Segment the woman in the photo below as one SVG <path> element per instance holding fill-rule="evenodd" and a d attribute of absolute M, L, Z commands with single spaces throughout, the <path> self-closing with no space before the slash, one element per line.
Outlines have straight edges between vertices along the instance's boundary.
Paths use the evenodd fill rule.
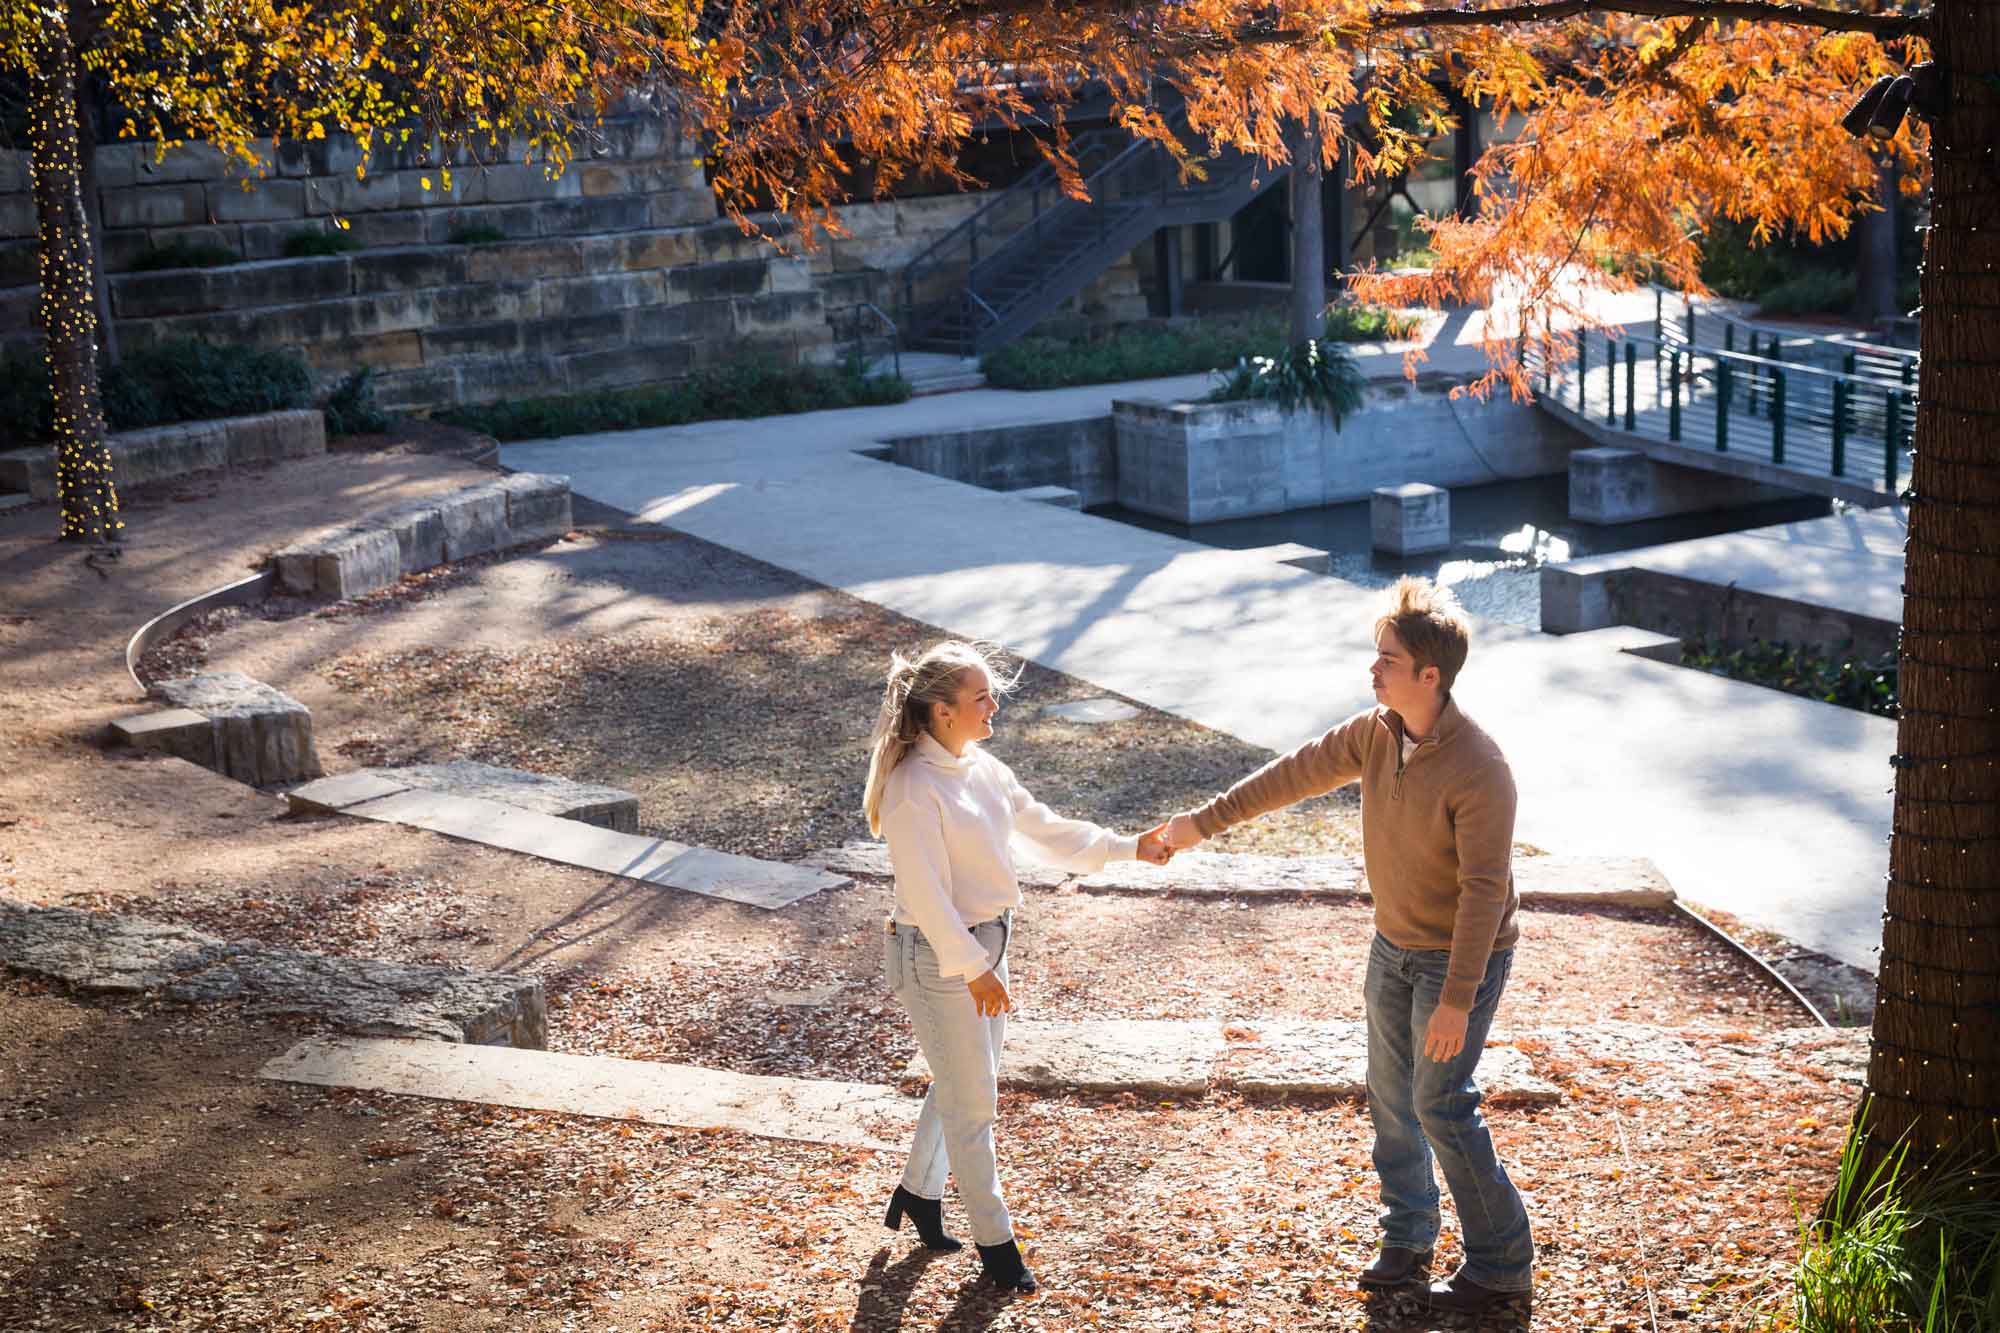
<path fill-rule="evenodd" d="M 1014 908 L 1022 901 L 1008 844 L 1018 834 L 1048 863 L 1087 874 L 1112 860 L 1141 858 L 1163 864 L 1171 855 L 1158 828 L 1138 837 L 1122 836 L 1088 822 L 1062 819 L 1030 796 L 1007 767 L 977 745 L 992 734 L 998 696 L 1014 682 L 999 677 L 997 653 L 978 645 L 945 641 L 912 660 L 894 656 L 874 733 L 865 809 L 871 831 L 887 838 L 894 870 L 896 903 L 886 948 L 887 982 L 907 1009 L 933 1079 L 919 1116 L 907 1169 L 888 1206 L 886 1225 L 896 1230 L 906 1212 L 931 1250 L 957 1250 L 961 1244 L 942 1229 L 942 1197 L 947 1171 L 956 1178 L 983 1270 L 1001 1289 L 1032 1292 L 1037 1284 L 1024 1264 L 999 1187 L 994 1144 L 998 1069 L 1010 999 L 1006 958 Z"/>

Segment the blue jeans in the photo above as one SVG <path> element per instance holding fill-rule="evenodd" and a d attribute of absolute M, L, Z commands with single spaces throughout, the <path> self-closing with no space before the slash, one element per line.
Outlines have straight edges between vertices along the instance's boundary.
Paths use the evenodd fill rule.
<path fill-rule="evenodd" d="M 1424 1034 L 1442 992 L 1449 956 L 1446 950 L 1403 950 L 1378 934 L 1372 943 L 1364 990 L 1368 1029 L 1368 1101 L 1376 1137 L 1373 1159 L 1382 1186 L 1384 1244 L 1422 1251 L 1433 1249 L 1440 1225 L 1438 1186 L 1432 1165 L 1434 1155 L 1450 1189 L 1460 1221 L 1466 1257 L 1461 1274 L 1492 1290 L 1525 1291 L 1531 1287 L 1534 1252 L 1529 1222 L 1521 1198 L 1498 1159 L 1480 1108 L 1481 1094 L 1473 1076 L 1511 967 L 1512 949 L 1492 954 L 1469 1014 L 1463 1050 L 1453 1059 L 1439 1063 L 1423 1055 Z"/>

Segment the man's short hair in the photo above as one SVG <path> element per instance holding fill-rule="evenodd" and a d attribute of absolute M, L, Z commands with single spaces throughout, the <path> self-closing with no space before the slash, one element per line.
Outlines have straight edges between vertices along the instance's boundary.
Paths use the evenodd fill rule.
<path fill-rule="evenodd" d="M 1427 578 L 1404 575 L 1388 590 L 1386 610 L 1375 623 L 1375 633 L 1389 626 L 1411 656 L 1413 672 L 1420 673 L 1425 667 L 1436 666 L 1440 674 L 1440 693 L 1448 695 L 1468 655 L 1471 627 L 1454 593 Z"/>

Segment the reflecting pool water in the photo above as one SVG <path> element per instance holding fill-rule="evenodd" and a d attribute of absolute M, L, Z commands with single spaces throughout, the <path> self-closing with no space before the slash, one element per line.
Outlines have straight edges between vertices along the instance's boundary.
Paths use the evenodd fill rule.
<path fill-rule="evenodd" d="M 1365 500 L 1323 508 L 1196 526 L 1178 524 L 1114 506 L 1091 511 L 1102 516 L 1223 549 L 1247 549 L 1292 541 L 1328 551 L 1333 575 L 1366 586 L 1385 586 L 1404 573 L 1424 574 L 1453 587 L 1468 610 L 1486 618 L 1532 627 L 1539 627 L 1539 571 L 1543 564 L 1825 516 L 1833 503 L 1822 497 L 1805 496 L 1751 506 L 1610 526 L 1576 522 L 1567 517 L 1567 475 L 1451 489 L 1452 546 L 1446 551 L 1404 558 L 1373 553 L 1369 503 Z"/>

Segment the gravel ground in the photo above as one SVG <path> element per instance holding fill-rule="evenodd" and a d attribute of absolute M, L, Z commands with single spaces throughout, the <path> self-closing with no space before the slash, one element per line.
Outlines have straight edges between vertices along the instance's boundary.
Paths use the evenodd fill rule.
<path fill-rule="evenodd" d="M 963 1256 L 932 1261 L 878 1225 L 894 1156 L 260 1083 L 251 1075 L 308 1028 L 130 999 L 87 999 L 16 977 L 0 986 L 0 1323 L 6 1329 L 1192 1329 L 1449 1327 L 1351 1287 L 1376 1235 L 1364 1111 L 1351 1103 L 1006 1096 L 1001 1114 L 1008 1188 L 1047 1294 L 1010 1305 L 981 1293 Z M 209 931 L 343 953 L 531 970 L 549 983 L 554 1046 L 758 1071 L 888 1079 L 911 1052 L 906 1022 L 879 988 L 879 928 L 888 888 L 868 879 L 776 914 L 650 889 L 388 825 L 283 817 L 280 802 L 219 778 L 95 748 L 102 722 L 135 706 L 117 649 L 139 620 L 242 569 L 336 503 L 366 507 L 480 479 L 460 462 L 387 450 L 181 485 L 185 499 L 136 497 L 134 552 L 105 582 L 35 536 L 36 513 L 0 517 L 0 569 L 19 596 L 0 641 L 0 894 L 185 921 Z M 587 512 L 583 534 L 535 554 L 470 562 L 357 603 L 221 616 L 171 647 L 175 665 L 244 669 L 308 701 L 328 768 L 465 756 L 634 787 L 652 829 L 738 852 L 781 857 L 858 836 L 862 744 L 890 647 L 916 647 L 937 633 L 674 533 L 638 538 Z M 1639 1102 L 1581 1080 L 1556 1108 L 1495 1113 L 1495 1134 L 1531 1198 L 1542 1240 L 1535 1328 L 1745 1328 L 1785 1293 L 1797 1204 L 1828 1182 L 1852 1091 L 1804 1067 L 1783 1081 L 1707 1082 L 1668 1102 Z M 1209 901 L 1034 891 L 1024 914 L 1017 973 L 1028 1012 L 1046 1017 L 1353 1017 L 1368 919 L 1358 902 Z M 1524 943 L 1502 1019 L 1521 1028 L 1630 1019 L 1756 1038 L 1797 1020 L 1755 974 L 1695 930 L 1666 915 L 1524 912 Z M 1032 670 L 1003 715 L 996 749 L 1055 806 L 1132 827 L 1213 791 L 1268 756 L 1159 714 L 1093 730 L 1043 716 L 1047 704 L 1101 693 L 1086 683 Z M 1219 850 L 1354 850 L 1356 809 L 1336 796 L 1217 841 Z"/>

